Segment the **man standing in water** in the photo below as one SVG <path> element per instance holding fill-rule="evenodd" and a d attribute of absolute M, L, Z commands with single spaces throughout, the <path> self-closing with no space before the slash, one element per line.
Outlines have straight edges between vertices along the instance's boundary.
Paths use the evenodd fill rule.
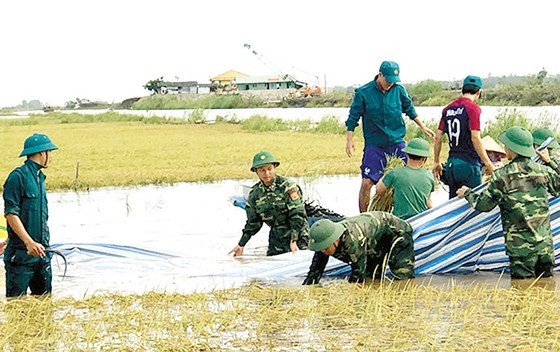
<path fill-rule="evenodd" d="M 347 131 L 346 151 L 348 158 L 352 156 L 355 148 L 353 138 L 354 131 L 358 124 L 359 119 L 362 118 L 365 143 L 361 167 L 362 181 L 359 196 L 359 209 L 361 213 L 367 211 L 370 200 L 370 194 L 372 186 L 377 183 L 382 176 L 387 163 L 387 155 L 395 155 L 401 158 L 406 162 L 406 155 L 401 151 L 405 146 L 404 138 L 406 131 L 405 122 L 403 118 L 403 113 L 415 122 L 422 130 L 426 134 L 433 138 L 435 136 L 434 132 L 427 128 L 418 117 L 412 102 L 403 85 L 397 84 L 400 80 L 399 75 L 400 71 L 399 66 L 396 62 L 384 61 L 381 65 L 378 73 L 372 81 L 356 89 L 355 94 L 346 123 Z"/>
<path fill-rule="evenodd" d="M 49 247 L 50 235 L 48 225 L 48 211 L 45 181 L 46 176 L 40 169 L 47 168 L 51 158 L 51 151 L 58 149 L 45 134 L 34 134 L 25 140 L 23 152 L 19 155 L 28 157 L 25 163 L 11 172 L 8 176 L 3 187 L 4 210 L 7 223 L 8 241 L 4 256 L 4 260 L 6 275 L 6 297 L 26 295 L 28 287 L 33 295 L 49 294 L 51 290 L 52 274 L 50 262 L 50 254 L 45 250 Z"/>
<path fill-rule="evenodd" d="M 262 151 L 254 155 L 251 170 L 259 177 L 259 182 L 254 185 L 248 196 L 246 206 L 247 220 L 240 240 L 235 248 L 230 251 L 235 256 L 242 256 L 245 244 L 262 228 L 264 222 L 270 227 L 268 248 L 267 255 L 270 256 L 300 249 L 307 249 L 309 227 L 300 189 L 295 183 L 281 176 L 276 174 L 276 169 L 280 164 L 269 151 Z"/>
<path fill-rule="evenodd" d="M 555 259 L 553 240 L 551 233 L 549 205 L 548 203 L 549 193 L 555 196 L 560 195 L 560 176 L 549 167 L 535 163 L 530 158 L 536 154 L 533 148 L 533 138 L 530 132 L 523 127 L 515 126 L 499 135 L 498 139 L 504 144 L 507 157 L 511 162 L 496 171 L 491 175 L 488 186 L 480 195 L 465 186 L 457 190 L 457 196 L 466 199 L 474 209 L 484 212 L 489 212 L 498 205 L 500 209 L 503 230 L 505 241 L 505 249 L 510 261 L 511 277 L 520 279 L 538 277 L 551 277 Z"/>
<path fill-rule="evenodd" d="M 457 99 L 443 109 L 434 144 L 434 166 L 432 170 L 435 178 L 439 180 L 443 171 L 443 167 L 440 161 L 442 142 L 444 133 L 448 135 L 450 151 L 448 160 L 446 164 L 446 181 L 449 187 L 449 199 L 456 197 L 456 191 L 462 186 L 473 188 L 482 183 L 481 167 L 484 166 L 486 175 L 491 175 L 494 171 L 494 167 L 485 150 L 480 134 L 481 125 L 480 120 L 481 109 L 476 103 L 481 94 L 482 80 L 477 76 L 468 75 L 463 81 L 462 96 Z"/>

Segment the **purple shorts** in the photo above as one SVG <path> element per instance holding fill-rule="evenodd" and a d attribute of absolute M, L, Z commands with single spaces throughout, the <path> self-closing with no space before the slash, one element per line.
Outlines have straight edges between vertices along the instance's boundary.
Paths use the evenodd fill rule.
<path fill-rule="evenodd" d="M 407 162 L 408 159 L 406 154 L 402 150 L 406 145 L 404 141 L 394 145 L 383 147 L 372 145 L 365 145 L 361 168 L 362 178 L 368 178 L 377 183 L 382 178 L 387 162 L 387 156 L 395 155 Z"/>

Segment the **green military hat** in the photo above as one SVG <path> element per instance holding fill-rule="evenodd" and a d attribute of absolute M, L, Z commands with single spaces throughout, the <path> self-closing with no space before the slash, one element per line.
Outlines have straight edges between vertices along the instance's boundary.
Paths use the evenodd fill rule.
<path fill-rule="evenodd" d="M 414 138 L 409 141 L 407 145 L 402 151 L 408 154 L 424 157 L 429 157 L 431 156 L 430 147 L 429 143 L 425 140 L 421 138 Z"/>
<path fill-rule="evenodd" d="M 264 165 L 271 164 L 275 165 L 276 167 L 280 164 L 270 152 L 266 151 L 259 151 L 253 158 L 252 165 L 250 170 L 254 172 L 257 168 Z"/>
<path fill-rule="evenodd" d="M 27 138 L 24 143 L 24 148 L 20 154 L 19 157 L 30 155 L 44 151 L 55 150 L 59 148 L 52 143 L 48 136 L 44 134 L 35 133 Z"/>
<path fill-rule="evenodd" d="M 518 126 L 513 126 L 506 131 L 502 133 L 498 136 L 498 140 L 502 142 L 506 147 L 518 154 L 523 156 L 530 157 L 534 156 L 536 154 L 533 145 L 533 137 L 531 133 L 526 129 L 522 127 Z"/>
<path fill-rule="evenodd" d="M 333 221 L 326 219 L 321 219 L 316 222 L 311 226 L 309 234 L 310 238 L 309 243 L 309 249 L 315 251 L 321 251 L 327 248 L 335 242 L 342 234 L 345 230 L 345 228 L 342 224 L 333 222 Z"/>
<path fill-rule="evenodd" d="M 555 148 L 560 148 L 560 144 L 556 141 L 556 134 L 551 130 L 547 128 L 539 128 L 534 130 L 532 134 L 533 138 L 533 144 L 539 146 L 548 138 L 551 137 L 555 139 L 546 147 L 548 148 L 557 149 Z"/>

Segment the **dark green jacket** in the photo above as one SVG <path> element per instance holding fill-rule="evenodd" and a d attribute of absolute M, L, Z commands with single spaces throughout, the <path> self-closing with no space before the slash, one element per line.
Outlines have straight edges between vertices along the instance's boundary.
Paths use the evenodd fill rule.
<path fill-rule="evenodd" d="M 357 216 L 347 218 L 339 222 L 346 228 L 340 238 L 340 242 L 335 252 L 332 256 L 344 262 L 351 264 L 352 271 L 349 281 L 354 282 L 360 282 L 367 278 L 380 277 L 383 273 L 383 265 L 388 264 L 393 275 L 398 279 L 414 277 L 414 255 L 412 233 L 412 227 L 405 221 L 389 213 L 377 211 L 363 213 Z M 318 283 L 325 269 L 329 257 L 321 252 L 316 252 L 304 284 L 313 284 Z"/>
<path fill-rule="evenodd" d="M 382 147 L 389 146 L 402 142 L 406 133 L 405 122 L 402 115 L 404 113 L 414 120 L 418 116 L 416 112 L 411 99 L 403 86 L 399 84 L 395 84 L 384 94 L 375 81 L 377 75 L 374 80 L 356 89 L 355 94 L 350 110 L 348 119 L 346 121 L 347 131 L 353 131 L 358 125 L 359 119 L 362 117 L 365 145 L 373 145 Z"/>
<path fill-rule="evenodd" d="M 269 238 L 269 245 L 267 255 L 273 255 L 290 252 L 290 241 L 297 241 L 299 249 L 307 249 L 309 227 L 300 189 L 295 183 L 281 176 L 277 175 L 272 185 L 267 187 L 260 181 L 252 187 L 247 200 L 246 207 L 247 219 L 239 245 L 244 246 L 262 227 L 264 222 L 270 227 Z"/>
<path fill-rule="evenodd" d="M 3 188 L 4 210 L 5 214 L 13 214 L 18 216 L 21 220 L 26 230 L 34 241 L 41 244 L 45 247 L 49 247 L 50 237 L 49 229 L 47 224 L 48 218 L 48 206 L 46 193 L 45 180 L 46 177 L 41 170 L 42 166 L 28 159 L 22 166 L 18 167 L 11 172 L 5 182 Z M 7 229 L 9 239 L 7 249 L 26 249 L 25 245 L 8 224 Z"/>

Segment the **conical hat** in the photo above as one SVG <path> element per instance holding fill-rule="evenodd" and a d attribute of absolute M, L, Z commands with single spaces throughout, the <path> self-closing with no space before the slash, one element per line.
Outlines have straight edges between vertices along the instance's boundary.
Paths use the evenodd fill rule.
<path fill-rule="evenodd" d="M 506 156 L 505 150 L 491 137 L 490 136 L 486 136 L 482 138 L 482 142 L 485 150 L 503 154 L 503 156 Z"/>

